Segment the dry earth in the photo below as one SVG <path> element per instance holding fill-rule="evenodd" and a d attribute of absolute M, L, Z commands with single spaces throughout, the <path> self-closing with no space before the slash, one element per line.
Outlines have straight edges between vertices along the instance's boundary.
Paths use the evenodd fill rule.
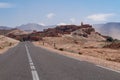
<path fill-rule="evenodd" d="M 19 42 L 19 41 L 6 37 L 2 35 L 0 35 L 0 54 L 4 53 L 5 51 L 14 46 L 18 44 Z"/>
<path fill-rule="evenodd" d="M 79 59 L 85 60 L 96 64 L 99 65 L 105 66 L 116 70 L 120 70 L 120 50 L 116 49 L 101 48 L 105 45 L 107 44 L 104 42 L 102 42 L 98 41 L 100 42 L 87 41 L 87 42 L 83 40 L 84 41 L 80 40 L 82 41 L 77 40 L 79 41 L 73 39 L 69 37 L 65 38 L 67 37 L 46 37 L 42 39 L 44 40 L 42 41 L 38 41 L 40 42 L 34 43 L 45 48 L 50 49 L 50 50 L 60 52 L 58 53 L 73 57 Z M 61 52 L 62 50 L 62 54 Z"/>

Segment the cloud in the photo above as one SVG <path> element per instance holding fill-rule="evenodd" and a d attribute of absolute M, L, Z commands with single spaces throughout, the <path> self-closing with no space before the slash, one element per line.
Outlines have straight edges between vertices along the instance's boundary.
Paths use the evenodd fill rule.
<path fill-rule="evenodd" d="M 40 25 L 45 26 L 45 24 L 41 22 L 42 23 L 37 23 Z"/>
<path fill-rule="evenodd" d="M 45 16 L 49 19 L 50 19 L 54 17 L 56 15 L 54 13 L 50 13 Z"/>
<path fill-rule="evenodd" d="M 66 25 L 68 24 L 61 22 L 63 23 L 56 24 L 59 25 Z"/>
<path fill-rule="evenodd" d="M 70 20 L 73 24 L 76 20 L 75 18 L 70 18 Z"/>
<path fill-rule="evenodd" d="M 95 21 L 105 21 L 110 17 L 116 15 L 112 13 L 107 13 L 109 14 L 95 14 L 87 16 L 87 20 L 88 19 Z"/>
<path fill-rule="evenodd" d="M 0 8 L 10 8 L 14 6 L 10 3 L 8 3 L 0 2 Z"/>

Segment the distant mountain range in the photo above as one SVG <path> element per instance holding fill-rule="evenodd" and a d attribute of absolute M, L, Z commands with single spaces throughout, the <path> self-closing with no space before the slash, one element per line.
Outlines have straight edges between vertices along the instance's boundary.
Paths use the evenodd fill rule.
<path fill-rule="evenodd" d="M 15 27 L 15 28 L 26 31 L 31 31 L 35 30 L 38 31 L 42 31 L 44 29 L 56 27 L 56 25 L 46 26 L 41 25 L 34 23 L 27 23 L 29 24 L 25 24 Z M 0 30 L 8 30 L 13 29 L 13 28 L 5 26 L 0 26 Z"/>
<path fill-rule="evenodd" d="M 12 29 L 12 28 L 5 26 L 0 26 L 0 30 L 8 30 Z"/>
<path fill-rule="evenodd" d="M 110 23 L 100 24 L 96 24 L 92 26 L 96 29 L 96 30 L 104 35 L 110 36 L 114 37 L 112 38 L 120 39 L 120 34 L 119 36 L 120 32 L 120 22 L 108 22 Z"/>
<path fill-rule="evenodd" d="M 25 24 L 20 26 L 15 27 L 21 30 L 28 31 L 34 31 L 32 30 L 42 31 L 45 27 L 45 26 L 34 23 L 27 23 L 29 24 Z"/>
<path fill-rule="evenodd" d="M 114 38 L 120 39 L 120 34 L 119 36 L 120 32 L 120 22 L 108 22 L 110 23 L 100 24 L 94 24 L 93 26 L 96 30 L 97 31 L 102 34 L 108 36 L 112 36 Z M 34 31 L 32 30 L 42 31 L 44 29 L 56 27 L 56 25 L 50 26 L 45 26 L 34 23 L 28 23 L 30 24 L 26 24 L 15 27 L 21 30 L 28 31 Z M 0 26 L 0 30 L 8 30 L 12 29 L 12 28 L 4 26 Z"/>

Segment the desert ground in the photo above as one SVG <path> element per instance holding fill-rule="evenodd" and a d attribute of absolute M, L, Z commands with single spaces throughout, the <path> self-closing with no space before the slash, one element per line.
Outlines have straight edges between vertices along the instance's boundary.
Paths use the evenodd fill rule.
<path fill-rule="evenodd" d="M 113 49 L 107 48 L 103 48 L 104 45 L 110 44 L 111 43 L 107 43 L 103 41 L 90 41 L 86 40 L 88 41 L 82 40 L 75 40 L 70 37 L 66 37 L 62 36 L 64 37 L 44 37 L 42 41 L 35 42 L 34 44 L 38 46 L 40 46 L 44 48 L 46 48 L 53 51 L 57 51 L 59 53 L 63 55 L 65 55 L 75 58 L 82 60 L 88 61 L 97 64 L 95 65 L 99 65 L 99 64 L 103 66 L 111 68 L 116 70 L 120 70 L 120 49 Z"/>
<path fill-rule="evenodd" d="M 2 35 L 0 35 L 0 54 L 2 54 L 10 48 L 13 47 L 19 43 L 20 42 L 14 39 L 9 38 Z"/>

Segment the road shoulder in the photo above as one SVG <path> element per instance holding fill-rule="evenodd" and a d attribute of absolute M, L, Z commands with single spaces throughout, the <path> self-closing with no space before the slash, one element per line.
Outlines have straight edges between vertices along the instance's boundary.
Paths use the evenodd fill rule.
<path fill-rule="evenodd" d="M 20 43 L 15 43 L 14 45 L 6 47 L 2 49 L 0 49 L 0 55 L 3 54 L 11 48 L 12 48 L 18 45 Z"/>
<path fill-rule="evenodd" d="M 101 66 L 114 70 L 120 71 L 120 63 L 109 61 L 98 58 L 90 56 L 85 55 L 81 55 L 69 52 L 65 51 L 61 51 L 50 47 L 48 47 L 41 45 L 37 42 L 33 42 L 34 45 L 41 48 L 46 49 L 50 51 L 58 53 L 58 54 L 66 56 L 74 59 L 82 61 L 86 61 L 94 64 L 98 66 L 98 65 Z"/>

